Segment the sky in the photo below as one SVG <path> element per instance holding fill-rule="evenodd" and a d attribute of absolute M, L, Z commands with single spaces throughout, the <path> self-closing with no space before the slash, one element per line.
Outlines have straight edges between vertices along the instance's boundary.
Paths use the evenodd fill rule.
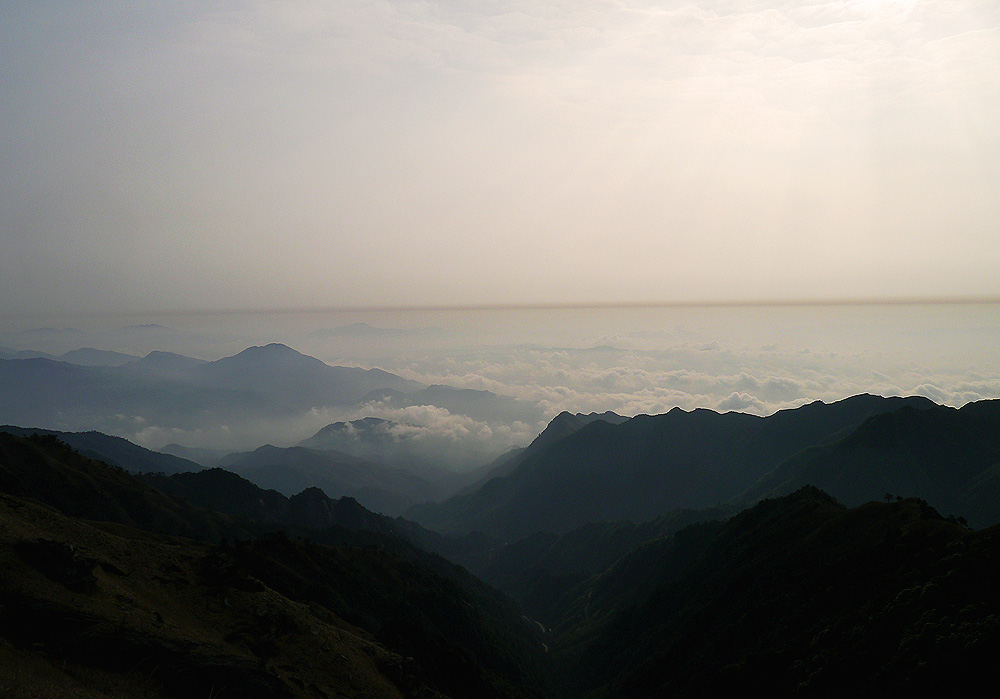
<path fill-rule="evenodd" d="M 843 0 L 822 2 L 522 0 L 411 2 L 359 0 L 233 0 L 184 3 L 64 0 L 43 3 L 12 0 L 0 11 L 0 318 L 219 309 L 449 306 L 839 299 L 1000 298 L 1000 5 L 994 0 Z"/>

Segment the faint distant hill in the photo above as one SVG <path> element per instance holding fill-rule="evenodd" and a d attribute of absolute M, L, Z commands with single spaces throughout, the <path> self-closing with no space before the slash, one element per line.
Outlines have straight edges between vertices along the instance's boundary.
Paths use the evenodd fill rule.
<path fill-rule="evenodd" d="M 210 362 L 167 352 L 153 352 L 117 366 L 125 358 L 80 354 L 104 365 L 86 366 L 45 358 L 0 359 L 0 423 L 30 425 L 70 432 L 94 430 L 148 443 L 162 442 L 246 449 L 267 441 L 301 440 L 301 425 L 316 425 L 318 416 L 407 410 L 412 407 L 432 406 L 435 410 L 416 411 L 410 435 L 395 441 L 414 447 L 403 454 L 396 448 L 389 463 L 390 444 L 382 443 L 387 465 L 404 465 L 400 459 L 422 464 L 425 469 L 441 467 L 464 471 L 484 464 L 508 446 L 488 428 L 513 425 L 523 433 L 542 418 L 537 405 L 484 391 L 425 385 L 379 369 L 332 366 L 278 343 L 248 348 L 233 356 Z M 486 424 L 465 430 L 465 418 Z M 372 451 L 365 455 L 379 461 L 379 455 Z"/>
<path fill-rule="evenodd" d="M 131 436 L 151 427 L 189 431 L 212 425 L 259 423 L 294 417 L 314 408 L 351 405 L 376 390 L 409 391 L 422 389 L 422 385 L 381 370 L 330 366 L 282 345 L 274 344 L 263 347 L 252 347 L 232 357 L 209 362 L 158 351 L 120 366 L 86 366 L 42 358 L 0 360 L 0 423 L 25 424 L 66 431 L 92 430 Z"/>
<path fill-rule="evenodd" d="M 236 355 L 200 365 L 192 369 L 192 377 L 203 385 L 235 391 L 250 391 L 268 398 L 280 404 L 302 408 L 329 405 L 343 405 L 355 403 L 373 391 L 383 389 L 405 392 L 422 389 L 421 384 L 378 369 L 365 369 L 350 367 L 333 367 L 317 359 L 300 353 L 282 344 L 273 343 L 262 347 L 250 347 Z"/>
<path fill-rule="evenodd" d="M 282 448 L 266 445 L 251 452 L 230 455 L 219 462 L 219 466 L 236 473 L 264 488 L 273 489 L 289 496 L 311 487 L 317 487 L 333 498 L 352 497 L 369 509 L 388 514 L 397 515 L 413 504 L 434 499 L 441 494 L 439 487 L 429 480 L 406 470 L 378 464 L 342 453 L 301 447 Z"/>
<path fill-rule="evenodd" d="M 376 457 L 393 448 L 408 436 L 400 430 L 400 423 L 375 417 L 367 417 L 358 420 L 332 423 L 322 428 L 314 435 L 300 442 L 298 446 L 333 451 L 340 451 L 361 457 Z"/>
<path fill-rule="evenodd" d="M 85 347 L 69 351 L 59 356 L 32 350 L 15 351 L 0 347 L 0 359 L 34 359 L 41 358 L 84 366 L 121 366 L 139 359 L 139 357 L 122 353 Z"/>
<path fill-rule="evenodd" d="M 492 459 L 495 455 L 476 442 L 455 440 L 451 435 L 439 433 L 430 428 L 402 423 L 375 417 L 367 417 L 357 420 L 331 423 L 297 445 L 301 447 L 342 453 L 381 465 L 407 470 L 440 486 L 439 495 L 449 494 L 478 477 L 479 467 Z"/>
<path fill-rule="evenodd" d="M 554 437 L 518 462 L 509 475 L 491 479 L 474 492 L 412 508 L 406 516 L 439 531 L 477 530 L 511 540 L 539 531 L 564 532 L 590 521 L 628 519 L 641 522 L 677 509 L 698 509 L 720 505 L 742 493 L 760 478 L 803 449 L 836 441 L 872 416 L 908 405 L 920 410 L 935 406 L 925 398 L 885 398 L 863 394 L 833 404 L 814 403 L 763 418 L 741 413 L 720 413 L 703 409 L 687 412 L 678 408 L 658 416 L 638 416 L 617 425 L 597 419 L 559 439 Z"/>
<path fill-rule="evenodd" d="M 170 352 L 152 351 L 144 357 L 128 364 L 128 373 L 147 377 L 178 378 L 183 378 L 194 368 L 206 363 L 205 361 Z"/>
<path fill-rule="evenodd" d="M 0 359 L 4 360 L 15 359 L 26 359 L 43 358 L 55 361 L 59 360 L 58 356 L 52 355 L 44 352 L 31 350 L 14 350 L 0 346 Z"/>
<path fill-rule="evenodd" d="M 206 468 L 210 468 L 214 467 L 223 459 L 231 453 L 225 450 L 206 448 L 198 448 L 188 447 L 174 443 L 162 446 L 159 451 L 166 454 L 170 454 L 195 463 Z"/>
<path fill-rule="evenodd" d="M 82 348 L 64 353 L 58 358 L 62 361 L 83 366 L 111 366 L 118 367 L 136 361 L 139 357 L 118 352 L 88 348 Z"/>

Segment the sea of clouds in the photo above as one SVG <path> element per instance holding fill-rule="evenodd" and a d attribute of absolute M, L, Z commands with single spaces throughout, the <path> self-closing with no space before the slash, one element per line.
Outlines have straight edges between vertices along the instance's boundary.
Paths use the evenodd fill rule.
<path fill-rule="evenodd" d="M 940 404 L 958 407 L 972 401 L 1000 397 L 1000 314 L 996 305 L 940 305 L 513 310 L 428 312 L 229 315 L 225 318 L 164 317 L 124 332 L 121 327 L 5 332 L 0 339 L 1 346 L 59 352 L 85 345 L 140 355 L 157 348 L 210 360 L 237 353 L 249 345 L 280 341 L 333 365 L 376 367 L 425 383 L 488 391 L 522 402 L 524 419 L 475 417 L 434 405 L 401 405 L 389 399 L 346 408 L 318 407 L 308 413 L 272 421 L 188 426 L 157 425 L 129 416 L 117 416 L 117 433 L 153 447 L 172 442 L 193 446 L 250 447 L 265 443 L 293 444 L 332 422 L 377 417 L 392 421 L 395 438 L 473 449 L 476 454 L 497 454 L 512 447 L 527 445 L 559 411 L 582 413 L 611 411 L 628 416 L 701 408 L 765 415 L 818 400 L 830 402 L 860 393 L 925 396 Z"/>

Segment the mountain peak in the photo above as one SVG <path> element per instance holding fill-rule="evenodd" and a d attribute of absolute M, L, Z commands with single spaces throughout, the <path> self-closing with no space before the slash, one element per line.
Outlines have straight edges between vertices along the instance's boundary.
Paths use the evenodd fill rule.
<path fill-rule="evenodd" d="M 281 343 L 271 343 L 263 346 L 251 346 L 233 356 L 221 359 L 211 363 L 218 366 L 247 367 L 282 367 L 286 368 L 325 367 L 330 368 L 325 363 L 318 359 L 302 353 Z"/>
<path fill-rule="evenodd" d="M 623 422 L 627 419 L 610 411 L 603 413 L 575 414 L 564 410 L 555 417 L 527 448 L 529 453 L 542 449 L 592 423 L 601 421 L 616 424 Z"/>
<path fill-rule="evenodd" d="M 251 346 L 234 356 L 307 356 L 281 343 L 271 343 L 261 346 Z"/>

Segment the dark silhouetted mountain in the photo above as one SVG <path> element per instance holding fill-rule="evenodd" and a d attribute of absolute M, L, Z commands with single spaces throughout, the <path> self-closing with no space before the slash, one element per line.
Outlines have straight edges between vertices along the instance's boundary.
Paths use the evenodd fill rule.
<path fill-rule="evenodd" d="M 538 634 L 502 596 L 442 559 L 405 546 L 397 539 L 366 532 L 363 544 L 329 546 L 277 534 L 215 546 L 175 537 L 166 538 L 121 524 L 149 524 L 158 532 L 166 520 L 180 523 L 176 528 L 200 529 L 207 512 L 144 485 L 123 471 L 86 459 L 51 437 L 0 434 L 0 688 L 5 696 L 93 696 L 150 697 L 476 696 L 492 699 L 543 697 Z M 65 515 L 76 512 L 117 524 L 84 521 Z"/>
<path fill-rule="evenodd" d="M 0 491 L 19 497 L 28 498 L 54 508 L 69 516 L 128 525 L 159 533 L 211 540 L 248 533 L 223 516 L 197 508 L 173 498 L 137 480 L 123 470 L 86 457 L 51 435 L 23 436 L 0 431 Z"/>
<path fill-rule="evenodd" d="M 201 465 L 190 460 L 144 448 L 119 437 L 110 436 L 96 431 L 84 432 L 66 432 L 33 428 L 26 428 L 7 425 L 0 427 L 0 432 L 7 432 L 24 436 L 38 434 L 54 436 L 89 458 L 101 461 L 133 473 L 151 472 L 176 473 L 199 470 Z"/>
<path fill-rule="evenodd" d="M 609 411 L 604 413 L 574 414 L 564 411 L 555 417 L 546 427 L 527 447 L 511 449 L 477 471 L 475 480 L 456 491 L 455 495 L 464 495 L 474 491 L 492 479 L 508 476 L 529 456 L 578 430 L 584 426 L 598 420 L 616 424 L 626 421 L 628 418 Z"/>
<path fill-rule="evenodd" d="M 183 499 L 195 505 L 233 517 L 252 531 L 267 532 L 281 529 L 324 541 L 329 529 L 372 532 L 386 536 L 397 537 L 421 549 L 435 553 L 462 564 L 470 563 L 479 565 L 499 547 L 499 542 L 482 536 L 446 537 L 400 517 L 394 518 L 370 511 L 351 497 L 331 499 L 320 488 L 310 487 L 290 498 L 274 490 L 266 490 L 234 473 L 217 467 L 201 471 L 167 476 L 163 474 L 142 474 L 140 479 L 161 491 Z"/>
<path fill-rule="evenodd" d="M 180 498 L 194 505 L 225 514 L 248 524 L 255 530 L 273 530 L 274 525 L 292 525 L 287 496 L 273 490 L 264 489 L 236 474 L 219 468 L 210 468 L 205 470 L 172 474 L 154 473 L 140 474 L 139 480 L 169 495 Z M 333 526 L 336 522 L 331 522 L 326 526 Z"/>
<path fill-rule="evenodd" d="M 538 533 L 495 550 L 486 563 L 469 568 L 484 580 L 506 593 L 521 604 L 526 614 L 548 625 L 556 624 L 566 611 L 561 605 L 575 587 L 595 575 L 600 574 L 624 557 L 653 540 L 671 538 L 677 531 L 696 523 L 716 520 L 730 515 L 731 511 L 722 508 L 676 511 L 662 517 L 638 524 L 628 521 L 589 523 L 563 534 Z M 638 577 L 648 577 L 648 571 Z"/>
<path fill-rule="evenodd" d="M 723 525 L 703 525 L 679 532 L 674 542 L 650 542 L 643 564 L 626 557 L 606 573 L 576 591 L 580 603 L 549 640 L 553 657 L 571 696 L 719 697 L 757 687 L 777 696 L 925 696 L 970 691 L 991 681 L 995 651 L 1000 643 L 1000 586 L 992 572 L 1000 563 L 1000 531 L 996 527 L 976 533 L 944 519 L 923 501 L 912 499 L 890 503 L 871 503 L 849 510 L 813 487 L 782 498 L 762 502 Z M 636 580 L 645 581 L 636 597 Z"/>
<path fill-rule="evenodd" d="M 603 413 L 575 414 L 564 411 L 555 417 L 538 436 L 532 442 L 526 449 L 525 455 L 529 455 L 546 448 L 558 441 L 576 432 L 585 426 L 596 421 L 601 421 L 616 425 L 626 421 L 630 419 L 610 411 Z"/>
<path fill-rule="evenodd" d="M 302 697 L 323 696 L 539 698 L 546 695 L 541 640 L 548 645 L 547 666 L 561 697 L 718 697 L 752 688 L 780 695 L 892 697 L 977 693 L 991 681 L 1000 635 L 1000 526 L 974 532 L 915 497 L 848 508 L 814 486 L 759 503 L 727 520 L 690 523 L 716 514 L 680 511 L 648 522 L 595 522 L 558 534 L 536 534 L 491 553 L 485 568 L 550 627 L 543 635 L 506 600 L 457 565 L 413 546 L 423 531 L 414 524 L 374 514 L 349 498 L 332 499 L 316 487 L 288 497 L 221 470 L 138 477 L 83 456 L 51 436 L 0 435 L 0 695 L 37 697 L 43 686 L 59 687 L 42 696 L 219 696 Z M 666 452 L 676 461 L 703 448 L 736 464 L 753 464 L 759 450 L 815 440 L 779 463 L 779 471 L 800 461 L 818 468 L 829 454 L 844 449 L 836 475 L 850 481 L 849 457 L 863 466 L 900 452 L 931 483 L 990 483 L 995 467 L 981 469 L 995 455 L 996 401 L 983 401 L 955 411 L 917 400 L 859 397 L 830 406 L 804 406 L 812 424 L 797 428 L 798 410 L 765 418 L 680 411 L 614 425 L 599 419 L 540 447 L 513 472 L 553 453 L 584 454 L 584 447 L 628 447 L 616 431 L 625 427 L 638 455 Z M 672 443 L 686 432 L 693 442 L 679 452 Z M 214 546 L 161 533 L 220 541 Z M 645 433 L 651 426 L 671 437 L 665 441 Z"/>
<path fill-rule="evenodd" d="M 405 516 L 438 531 L 478 530 L 512 541 L 539 531 L 564 532 L 591 521 L 628 519 L 641 522 L 678 509 L 703 509 L 721 504 L 740 494 L 768 472 L 805 448 L 837 440 L 871 416 L 907 405 L 923 408 L 935 405 L 925 398 L 886 398 L 862 394 L 830 405 L 819 402 L 765 417 L 700 409 L 688 412 L 678 408 L 658 416 L 641 415 L 616 425 L 598 419 L 526 455 L 508 476 L 491 479 L 474 492 L 411 508 Z"/>
<path fill-rule="evenodd" d="M 213 468 L 197 472 L 183 473 L 167 476 L 160 474 L 148 474 L 142 477 L 143 481 L 168 494 L 179 497 L 195 505 L 223 513 L 259 528 L 274 530 L 274 526 L 309 529 L 340 527 L 351 530 L 362 530 L 394 535 L 409 539 L 405 534 L 405 528 L 397 526 L 392 518 L 369 511 L 351 498 L 330 499 L 320 488 L 307 488 L 300 493 L 289 497 L 275 490 L 262 488 L 237 474 L 220 468 Z"/>
<path fill-rule="evenodd" d="M 848 505 L 856 505 L 888 495 L 914 496 L 934 501 L 944 512 L 964 516 L 972 526 L 989 526 L 1000 521 L 1000 400 L 969 403 L 960 409 L 937 406 L 919 410 L 909 406 L 870 418 L 851 433 L 835 443 L 808 450 L 788 460 L 752 487 L 742 497 L 748 504 L 762 498 L 792 492 L 807 484 L 814 484 Z"/>

